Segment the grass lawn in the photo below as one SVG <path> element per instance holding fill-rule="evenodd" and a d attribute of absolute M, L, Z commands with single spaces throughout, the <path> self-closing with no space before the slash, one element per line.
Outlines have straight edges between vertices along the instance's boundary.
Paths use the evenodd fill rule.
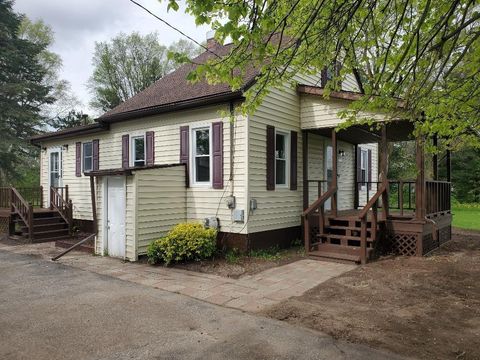
<path fill-rule="evenodd" d="M 480 230 L 480 206 L 476 207 L 469 205 L 455 205 L 452 210 L 453 214 L 453 226 L 456 227 L 465 229 Z"/>

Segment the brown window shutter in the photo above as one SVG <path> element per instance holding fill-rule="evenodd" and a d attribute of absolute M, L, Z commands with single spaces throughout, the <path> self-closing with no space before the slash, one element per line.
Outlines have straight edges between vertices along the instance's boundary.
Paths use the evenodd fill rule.
<path fill-rule="evenodd" d="M 189 126 L 181 126 L 180 129 L 180 163 L 186 164 L 186 186 L 189 187 Z"/>
<path fill-rule="evenodd" d="M 223 189 L 223 122 L 216 122 L 212 124 L 212 152 L 213 174 L 213 178 L 212 185 L 214 189 Z"/>
<path fill-rule="evenodd" d="M 155 147 L 154 132 L 152 131 L 147 131 L 146 134 L 146 165 L 149 166 L 153 166 L 155 162 Z"/>
<path fill-rule="evenodd" d="M 97 139 L 93 140 L 92 141 L 92 153 L 93 157 L 92 164 L 93 171 L 98 171 L 99 169 L 99 140 Z"/>
<path fill-rule="evenodd" d="M 122 138 L 122 168 L 124 169 L 129 168 L 129 135 L 123 135 Z"/>
<path fill-rule="evenodd" d="M 75 172 L 75 176 L 77 177 L 81 177 L 82 161 L 82 143 L 80 142 L 76 142 L 76 152 Z"/>
<path fill-rule="evenodd" d="M 291 158 L 290 165 L 290 190 L 297 190 L 297 141 L 298 135 L 297 137 L 297 132 L 293 131 L 291 131 L 291 136 L 290 154 Z"/>
<path fill-rule="evenodd" d="M 372 188 L 372 152 L 369 148 L 368 151 L 368 180 L 369 184 L 368 185 L 368 189 L 371 190 Z"/>
<path fill-rule="evenodd" d="M 267 125 L 266 142 L 266 163 L 267 161 L 266 168 L 266 184 L 267 190 L 275 190 L 275 127 L 271 126 L 272 125 Z"/>
<path fill-rule="evenodd" d="M 357 144 L 356 149 L 356 169 L 357 179 L 356 179 L 358 183 L 357 186 L 358 186 L 358 190 L 362 190 L 361 189 L 362 184 L 360 182 L 362 181 L 361 166 L 361 149 Z"/>

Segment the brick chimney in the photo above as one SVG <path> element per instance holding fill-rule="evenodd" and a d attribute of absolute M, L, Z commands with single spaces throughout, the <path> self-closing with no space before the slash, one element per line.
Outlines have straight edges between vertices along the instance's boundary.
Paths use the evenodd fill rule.
<path fill-rule="evenodd" d="M 219 44 L 215 38 L 214 39 L 215 34 L 215 31 L 213 30 L 207 32 L 206 37 L 207 42 L 206 46 L 209 50 L 215 47 Z"/>

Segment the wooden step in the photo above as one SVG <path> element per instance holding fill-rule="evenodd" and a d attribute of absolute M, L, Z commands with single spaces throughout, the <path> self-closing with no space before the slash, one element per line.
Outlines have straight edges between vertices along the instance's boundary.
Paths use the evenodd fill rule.
<path fill-rule="evenodd" d="M 362 237 L 358 236 L 341 235 L 333 234 L 329 234 L 327 233 L 322 235 L 320 234 L 317 235 L 317 238 L 331 239 L 346 240 L 351 240 L 360 241 Z M 368 242 L 373 242 L 374 240 L 369 236 L 368 235 L 366 239 L 367 241 Z"/>
<path fill-rule="evenodd" d="M 308 256 L 310 256 L 314 258 L 347 261 L 353 262 L 360 263 L 361 259 L 359 247 L 337 245 L 327 244 L 319 244 L 315 250 L 308 252 Z M 369 259 L 371 253 L 374 249 L 367 249 L 367 259 Z"/>
<path fill-rule="evenodd" d="M 54 230 L 60 230 L 67 229 L 68 231 L 68 226 L 66 223 L 58 222 L 59 223 L 34 224 L 33 229 L 33 233 L 40 232 Z"/>
<path fill-rule="evenodd" d="M 58 216 L 51 216 L 53 217 L 43 218 L 34 218 L 33 221 L 34 225 L 39 224 L 44 224 L 61 223 L 65 224 L 65 220 L 62 217 Z"/>
<path fill-rule="evenodd" d="M 69 235 L 69 230 L 67 229 L 58 229 L 56 230 L 37 231 L 33 233 L 34 240 L 35 239 L 36 240 L 52 238 L 68 237 Z"/>

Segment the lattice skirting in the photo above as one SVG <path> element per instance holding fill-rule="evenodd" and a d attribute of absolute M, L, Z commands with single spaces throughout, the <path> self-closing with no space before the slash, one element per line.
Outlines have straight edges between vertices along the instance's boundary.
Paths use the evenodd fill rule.
<path fill-rule="evenodd" d="M 439 230 L 439 237 L 438 235 L 440 245 L 450 240 L 451 240 L 452 234 L 452 228 L 449 224 L 449 226 L 444 227 Z"/>
<path fill-rule="evenodd" d="M 3 234 L 8 234 L 9 230 L 9 226 L 10 218 L 8 217 L 0 217 L 0 236 L 5 235 Z"/>
<path fill-rule="evenodd" d="M 412 233 L 397 233 L 393 234 L 389 232 L 386 236 L 387 240 L 390 245 L 391 251 L 396 254 L 400 255 L 409 256 L 415 256 L 416 254 L 418 235 L 420 234 Z"/>
<path fill-rule="evenodd" d="M 428 233 L 423 236 L 423 240 L 422 244 L 423 246 L 422 253 L 425 254 L 435 249 L 439 246 L 438 236 L 437 235 L 437 240 L 434 240 L 433 235 L 432 233 Z"/>

